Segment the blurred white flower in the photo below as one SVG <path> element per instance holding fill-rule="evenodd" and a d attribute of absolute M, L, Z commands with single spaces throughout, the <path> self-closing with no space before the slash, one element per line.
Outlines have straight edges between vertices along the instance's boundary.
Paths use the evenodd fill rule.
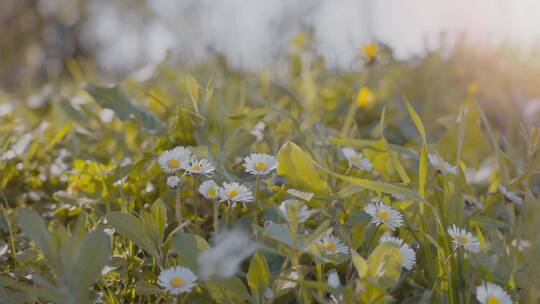
<path fill-rule="evenodd" d="M 182 168 L 185 163 L 188 163 L 191 157 L 191 151 L 186 148 L 180 146 L 170 150 L 168 150 L 162 153 L 159 158 L 158 161 L 164 172 L 169 173 L 174 173 Z"/>
<path fill-rule="evenodd" d="M 196 286 L 197 277 L 190 269 L 180 266 L 167 269 L 161 272 L 158 278 L 160 286 L 165 289 L 170 293 L 174 295 L 178 295 L 186 292 L 190 292 L 192 288 Z"/>
<path fill-rule="evenodd" d="M 254 175 L 265 175 L 269 173 L 277 167 L 277 162 L 275 157 L 267 154 L 261 153 L 253 153 L 248 156 L 244 158 L 243 166 L 245 167 L 245 171 Z"/>
<path fill-rule="evenodd" d="M 402 267 L 409 271 L 413 268 L 416 262 L 416 255 L 414 250 L 407 244 L 403 240 L 399 238 L 387 235 L 384 235 L 379 241 L 380 244 L 386 243 L 390 243 L 398 247 L 399 247 L 402 260 Z"/>
<path fill-rule="evenodd" d="M 199 193 L 203 195 L 205 198 L 210 199 L 216 199 L 219 197 L 220 187 L 212 180 L 208 180 L 204 182 L 199 186 Z"/>
<path fill-rule="evenodd" d="M 402 216 L 400 212 L 386 205 L 380 201 L 372 201 L 364 207 L 364 211 L 369 214 L 372 218 L 371 222 L 377 225 L 383 224 L 387 226 L 389 229 L 393 230 L 400 227 L 402 224 Z"/>
<path fill-rule="evenodd" d="M 179 177 L 175 176 L 169 176 L 167 179 L 167 183 L 168 187 L 172 190 L 174 190 L 178 188 L 180 184 L 180 180 Z"/>
<path fill-rule="evenodd" d="M 327 279 L 328 285 L 332 287 L 333 288 L 338 288 L 341 286 L 341 282 L 338 274 L 336 270 L 334 269 L 333 269 L 329 271 Z"/>
<path fill-rule="evenodd" d="M 429 153 L 428 155 L 428 159 L 432 166 L 439 172 L 445 174 L 449 173 L 450 174 L 456 175 L 457 173 L 457 167 L 455 166 L 450 165 L 448 162 L 444 161 L 440 155 L 436 153 Z"/>
<path fill-rule="evenodd" d="M 236 273 L 241 262 L 254 253 L 258 246 L 250 240 L 249 236 L 247 233 L 240 230 L 232 230 L 219 235 L 216 239 L 216 245 L 203 252 L 198 258 L 198 263 L 200 267 L 199 273 L 201 278 L 206 280 L 214 276 L 221 278 L 227 278 L 232 276 Z"/>
<path fill-rule="evenodd" d="M 254 198 L 252 192 L 246 186 L 242 185 L 237 182 L 225 182 L 220 189 L 219 195 L 222 201 L 228 201 L 234 205 L 238 202 L 244 203 L 253 201 Z"/>
<path fill-rule="evenodd" d="M 480 244 L 478 238 L 472 235 L 472 233 L 468 232 L 464 229 L 460 229 L 455 225 L 451 225 L 453 226 L 448 227 L 448 234 L 452 237 L 452 241 L 456 247 L 461 247 L 470 252 L 474 253 L 478 253 L 480 250 Z"/>
<path fill-rule="evenodd" d="M 252 135 L 256 137 L 256 141 L 259 142 L 263 140 L 264 138 L 264 130 L 266 126 L 264 122 L 258 122 L 254 127 L 250 133 Z"/>
<path fill-rule="evenodd" d="M 359 153 L 352 148 L 350 147 L 345 147 L 347 148 L 342 148 L 342 150 L 341 151 L 347 160 L 349 165 L 349 168 L 355 167 L 366 171 L 371 171 L 372 169 L 372 164 L 370 160 L 366 158 L 360 153 Z"/>
<path fill-rule="evenodd" d="M 485 283 L 485 282 L 476 288 L 476 297 L 478 301 L 482 304 L 512 304 L 513 302 L 509 294 L 501 287 L 495 284 L 491 283 Z"/>
<path fill-rule="evenodd" d="M 507 189 L 507 188 L 502 185 L 499 186 L 499 191 L 509 200 L 519 205 L 522 205 L 523 203 L 523 199 L 516 193 Z"/>
<path fill-rule="evenodd" d="M 282 202 L 279 207 L 279 210 L 284 219 L 288 222 L 290 222 L 289 213 L 290 208 L 295 208 L 295 209 L 297 216 L 297 221 L 299 224 L 304 222 L 310 217 L 312 213 L 301 201 L 293 199 L 289 199 Z"/>
<path fill-rule="evenodd" d="M 328 235 L 322 238 L 319 242 L 319 244 L 323 250 L 324 250 L 328 253 L 333 253 L 331 254 L 340 253 L 347 254 L 348 252 L 348 246 L 347 246 L 337 237 L 333 235 L 329 234 Z"/>
<path fill-rule="evenodd" d="M 523 251 L 522 252 L 526 250 L 531 246 L 531 242 L 521 239 L 515 239 L 511 241 L 512 246 L 516 247 L 519 251 Z"/>
<path fill-rule="evenodd" d="M 195 174 L 208 175 L 214 172 L 215 168 L 214 167 L 208 160 L 204 159 L 196 160 L 197 159 L 192 159 L 188 162 L 184 162 L 182 169 L 184 169 L 187 174 Z"/>

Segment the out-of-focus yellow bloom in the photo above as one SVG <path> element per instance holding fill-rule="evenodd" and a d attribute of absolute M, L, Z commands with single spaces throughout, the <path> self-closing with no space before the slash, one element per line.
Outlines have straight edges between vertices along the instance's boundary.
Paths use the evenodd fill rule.
<path fill-rule="evenodd" d="M 467 88 L 468 94 L 473 96 L 477 94 L 479 88 L 477 83 L 475 82 L 473 82 L 469 84 Z"/>
<path fill-rule="evenodd" d="M 356 103 L 358 107 L 368 107 L 372 105 L 375 99 L 375 96 L 372 91 L 368 88 L 364 86 L 365 87 L 361 87 L 359 91 L 356 99 Z"/>
<path fill-rule="evenodd" d="M 372 43 L 367 43 L 362 46 L 362 51 L 364 55 L 367 59 L 367 62 L 370 62 L 376 57 L 377 53 L 377 44 L 374 42 L 370 42 Z"/>

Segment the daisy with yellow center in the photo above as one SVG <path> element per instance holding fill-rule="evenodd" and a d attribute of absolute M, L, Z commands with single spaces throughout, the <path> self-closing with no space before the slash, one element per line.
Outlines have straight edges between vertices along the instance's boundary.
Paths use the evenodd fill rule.
<path fill-rule="evenodd" d="M 217 199 L 219 195 L 220 187 L 212 180 L 207 180 L 202 183 L 199 187 L 199 193 L 208 199 Z"/>
<path fill-rule="evenodd" d="M 186 165 L 182 168 L 185 170 L 186 174 L 195 174 L 208 175 L 214 172 L 215 169 L 213 165 L 205 159 L 195 160 L 197 159 L 193 159 L 186 163 Z"/>
<path fill-rule="evenodd" d="M 455 225 L 453 225 L 448 228 L 448 232 L 452 239 L 452 243 L 457 247 L 461 247 L 470 252 L 474 253 L 478 253 L 480 250 L 480 244 L 478 239 L 469 232 L 464 229 L 460 229 Z"/>
<path fill-rule="evenodd" d="M 400 249 L 400 253 L 402 260 L 402 267 L 409 271 L 413 268 L 416 262 L 416 255 L 414 250 L 407 244 L 401 239 L 393 236 L 385 235 L 379 240 L 379 244 L 390 243 L 394 245 Z"/>
<path fill-rule="evenodd" d="M 356 151 L 352 148 L 350 147 L 346 147 L 341 150 L 342 153 L 348 161 L 349 169 L 353 167 L 370 172 L 372 169 L 372 164 L 370 160 L 366 158 L 360 153 Z"/>
<path fill-rule="evenodd" d="M 171 150 L 168 150 L 164 152 L 159 156 L 158 161 L 164 172 L 169 173 L 174 173 L 181 169 L 187 163 L 188 163 L 191 157 L 191 151 L 184 147 L 179 146 Z"/>
<path fill-rule="evenodd" d="M 373 200 L 364 207 L 364 211 L 369 214 L 372 218 L 371 222 L 377 225 L 383 224 L 390 229 L 393 230 L 400 227 L 402 224 L 402 216 L 400 212 L 386 205 L 380 200 Z"/>
<path fill-rule="evenodd" d="M 347 246 L 337 237 L 333 235 L 329 234 L 328 235 L 322 238 L 319 242 L 319 244 L 323 250 L 327 252 L 332 254 L 339 253 L 347 254 L 348 252 L 348 246 Z"/>
<path fill-rule="evenodd" d="M 294 207 L 297 218 L 297 223 L 299 224 L 304 222 L 310 217 L 312 213 L 301 201 L 294 199 L 289 199 L 282 202 L 279 207 L 279 210 L 283 218 L 288 222 L 290 222 L 289 214 L 292 207 L 293 209 Z"/>
<path fill-rule="evenodd" d="M 248 156 L 244 158 L 243 166 L 245 167 L 245 171 L 253 175 L 266 175 L 277 167 L 277 162 L 274 156 L 262 153 L 253 153 Z"/>
<path fill-rule="evenodd" d="M 512 304 L 513 302 L 509 294 L 501 287 L 495 284 L 491 283 L 483 283 L 476 288 L 476 296 L 478 301 L 482 304 Z"/>
<path fill-rule="evenodd" d="M 238 202 L 244 203 L 253 201 L 254 198 L 252 192 L 246 186 L 242 185 L 237 182 L 225 182 L 220 189 L 219 194 L 222 201 L 228 201 L 234 205 Z"/>
<path fill-rule="evenodd" d="M 165 270 L 161 272 L 158 278 L 159 285 L 170 293 L 170 294 L 177 295 L 187 292 L 190 292 L 192 288 L 196 286 L 197 276 L 189 269 L 181 266 L 177 266 Z"/>

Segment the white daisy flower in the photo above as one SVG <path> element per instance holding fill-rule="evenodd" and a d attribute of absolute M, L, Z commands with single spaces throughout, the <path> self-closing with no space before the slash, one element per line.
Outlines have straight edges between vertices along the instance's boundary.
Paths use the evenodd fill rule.
<path fill-rule="evenodd" d="M 329 271 L 327 279 L 328 285 L 333 288 L 338 288 L 341 286 L 341 282 L 338 274 L 336 270 L 334 269 L 333 269 Z"/>
<path fill-rule="evenodd" d="M 178 188 L 180 184 L 180 180 L 179 177 L 175 176 L 169 176 L 167 179 L 167 183 L 168 187 L 172 190 L 174 190 Z"/>
<path fill-rule="evenodd" d="M 265 175 L 269 173 L 277 167 L 277 162 L 275 157 L 267 154 L 261 153 L 253 153 L 248 156 L 244 158 L 243 166 L 245 167 L 245 171 L 254 175 Z"/>
<path fill-rule="evenodd" d="M 457 167 L 451 165 L 442 158 L 438 153 L 429 153 L 428 155 L 428 159 L 431 164 L 437 171 L 445 174 L 448 173 L 455 175 L 457 174 Z"/>
<path fill-rule="evenodd" d="M 243 202 L 241 203 L 250 202 L 254 199 L 252 192 L 246 186 L 242 185 L 237 182 L 225 182 L 220 189 L 219 195 L 222 201 L 228 201 L 234 205 L 238 202 Z"/>
<path fill-rule="evenodd" d="M 398 247 L 399 247 L 402 260 L 402 267 L 409 271 L 413 268 L 416 262 L 416 255 L 414 250 L 407 244 L 403 240 L 399 238 L 388 235 L 384 235 L 379 241 L 379 244 L 390 243 Z"/>
<path fill-rule="evenodd" d="M 324 237 L 319 241 L 319 245 L 328 253 L 342 253 L 347 254 L 348 252 L 348 246 L 343 243 L 339 238 L 333 235 L 329 234 L 328 235 Z"/>
<path fill-rule="evenodd" d="M 371 171 L 372 169 L 372 164 L 370 160 L 366 158 L 360 153 L 359 153 L 352 148 L 350 147 L 345 147 L 347 148 L 342 148 L 342 150 L 341 151 L 347 160 L 349 165 L 349 168 L 354 167 L 367 171 Z"/>
<path fill-rule="evenodd" d="M 221 278 L 227 278 L 233 276 L 238 270 L 240 263 L 245 259 L 253 254 L 257 250 L 258 246 L 252 242 L 248 234 L 240 230 L 232 230 L 217 236 L 215 246 L 211 247 L 198 256 L 198 263 L 200 267 L 200 278 L 207 279 L 214 276 Z"/>
<path fill-rule="evenodd" d="M 174 295 L 178 295 L 186 292 L 190 292 L 192 288 L 196 286 L 197 277 L 190 269 L 179 266 L 169 268 L 161 272 L 158 278 L 160 286 L 165 289 L 170 293 Z"/>
<path fill-rule="evenodd" d="M 184 147 L 179 146 L 171 150 L 167 150 L 160 155 L 158 161 L 164 172 L 169 173 L 174 173 L 183 168 L 181 167 L 190 160 L 191 156 L 191 151 Z"/>
<path fill-rule="evenodd" d="M 199 193 L 208 199 L 217 199 L 219 196 L 220 191 L 220 187 L 212 180 L 207 180 L 202 183 L 199 187 Z"/>
<path fill-rule="evenodd" d="M 182 168 L 184 169 L 187 174 L 195 174 L 208 175 L 214 172 L 215 168 L 214 167 L 208 160 L 204 159 L 197 160 L 192 158 L 189 162 L 185 163 L 185 164 Z"/>
<path fill-rule="evenodd" d="M 290 222 L 288 214 L 289 210 L 289 208 L 296 208 L 297 218 L 297 220 L 299 224 L 304 222 L 310 217 L 312 213 L 301 201 L 294 199 L 289 199 L 282 202 L 279 207 L 279 210 L 284 219 L 288 222 Z"/>
<path fill-rule="evenodd" d="M 501 185 L 499 187 L 499 191 L 509 200 L 519 205 L 521 205 L 523 204 L 523 200 L 519 195 L 512 191 L 507 190 L 507 188 Z"/>
<path fill-rule="evenodd" d="M 501 287 L 495 284 L 491 283 L 485 283 L 485 282 L 476 288 L 476 297 L 478 301 L 482 304 L 512 304 L 513 302 L 509 294 Z"/>
<path fill-rule="evenodd" d="M 463 229 L 458 228 L 456 225 L 451 225 L 453 226 L 448 227 L 448 234 L 452 237 L 452 241 L 456 247 L 462 247 L 466 250 L 473 253 L 478 253 L 480 250 L 480 244 L 478 239 L 471 233 Z"/>
<path fill-rule="evenodd" d="M 387 226 L 389 229 L 393 230 L 400 227 L 402 224 L 402 216 L 400 212 L 394 209 L 380 201 L 372 201 L 364 207 L 364 211 L 369 214 L 372 218 L 371 222 L 377 225 L 383 224 Z"/>

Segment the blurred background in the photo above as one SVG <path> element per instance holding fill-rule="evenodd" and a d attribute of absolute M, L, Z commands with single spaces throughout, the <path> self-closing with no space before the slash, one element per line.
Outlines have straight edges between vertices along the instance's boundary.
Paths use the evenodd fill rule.
<path fill-rule="evenodd" d="M 268 72 L 277 79 L 288 79 L 292 55 L 302 46 L 302 56 L 317 59 L 324 70 L 345 73 L 365 70 L 360 50 L 361 44 L 376 41 L 392 62 L 425 67 L 437 77 L 463 91 L 470 86 L 490 89 L 483 97 L 510 104 L 530 123 L 535 123 L 540 111 L 540 88 L 536 81 L 540 75 L 540 2 L 532 0 L 509 1 L 499 0 L 466 0 L 444 1 L 414 0 L 407 1 L 389 0 L 274 0 L 226 0 L 222 1 L 202 0 L 91 0 L 2 0 L 0 4 L 0 87 L 5 102 L 7 94 L 30 95 L 46 84 L 76 77 L 77 70 L 100 80 L 117 81 L 130 75 L 142 80 L 150 77 L 158 65 L 177 66 L 187 69 L 216 64 L 215 59 L 232 70 L 248 73 Z M 422 80 L 434 77 L 431 73 Z M 419 83 L 426 86 L 434 83 Z"/>

